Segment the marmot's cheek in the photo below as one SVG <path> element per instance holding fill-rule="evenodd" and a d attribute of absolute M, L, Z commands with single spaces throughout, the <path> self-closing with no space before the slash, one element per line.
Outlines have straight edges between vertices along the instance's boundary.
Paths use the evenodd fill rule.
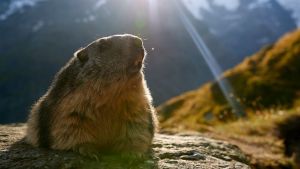
<path fill-rule="evenodd" d="M 142 68 L 143 67 L 144 55 L 140 54 L 136 54 L 138 55 L 133 55 L 128 64 L 128 68 L 127 69 L 129 70 L 127 70 L 130 74 L 139 72 Z"/>
<path fill-rule="evenodd" d="M 141 69 L 141 68 L 143 64 L 143 60 L 136 60 L 133 65 L 133 67 L 140 69 Z"/>
<path fill-rule="evenodd" d="M 128 73 L 130 74 L 134 74 L 140 72 L 141 69 L 143 65 L 143 61 L 136 61 L 138 62 L 133 63 L 135 64 L 129 65 L 128 69 Z"/>

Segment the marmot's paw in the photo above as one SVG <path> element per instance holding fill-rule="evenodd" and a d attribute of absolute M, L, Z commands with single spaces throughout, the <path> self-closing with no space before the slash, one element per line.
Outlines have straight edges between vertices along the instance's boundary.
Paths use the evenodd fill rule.
<path fill-rule="evenodd" d="M 74 152 L 75 151 L 82 155 L 98 161 L 99 161 L 101 157 L 99 152 L 96 146 L 92 144 L 81 144 L 77 146 L 74 148 Z"/>

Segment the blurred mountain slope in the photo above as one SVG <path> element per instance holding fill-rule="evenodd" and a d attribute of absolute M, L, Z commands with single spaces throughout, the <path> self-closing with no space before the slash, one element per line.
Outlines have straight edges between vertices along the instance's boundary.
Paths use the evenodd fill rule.
<path fill-rule="evenodd" d="M 300 71 L 300 30 L 284 35 L 276 44 L 265 47 L 255 54 L 247 58 L 240 64 L 224 73 L 221 78 L 228 80 L 232 87 L 234 92 L 230 94 L 231 98 L 237 101 L 243 107 L 246 112 L 260 111 L 268 109 L 275 109 L 292 108 L 300 97 L 300 81 L 299 77 Z M 196 90 L 188 92 L 172 99 L 161 105 L 158 109 L 163 121 L 163 126 L 170 127 L 180 124 L 191 127 L 201 124 L 217 124 L 215 123 L 230 121 L 237 118 L 216 82 L 212 82 L 204 85 Z"/>

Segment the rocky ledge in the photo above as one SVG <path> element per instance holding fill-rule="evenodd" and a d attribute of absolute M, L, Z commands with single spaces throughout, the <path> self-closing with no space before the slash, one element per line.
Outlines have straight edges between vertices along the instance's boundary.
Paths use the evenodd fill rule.
<path fill-rule="evenodd" d="M 98 169 L 114 169 L 139 168 L 144 169 L 153 168 L 166 169 L 170 168 L 174 169 L 178 168 L 182 169 L 193 168 L 218 169 L 216 168 L 237 169 L 249 169 L 245 155 L 241 152 L 239 148 L 225 142 L 206 138 L 197 133 L 181 134 L 173 135 L 157 134 L 153 146 L 153 154 L 148 159 L 142 160 L 128 160 L 111 155 L 103 155 L 99 160 L 95 160 L 84 157 L 72 152 L 58 151 L 48 150 L 36 148 L 26 144 L 23 140 L 26 126 L 25 124 L 16 124 L 12 125 L 0 125 L 0 168 L 3 169 L 7 168 L 22 169 L 26 168 L 63 169 L 75 169 L 79 168 Z"/>

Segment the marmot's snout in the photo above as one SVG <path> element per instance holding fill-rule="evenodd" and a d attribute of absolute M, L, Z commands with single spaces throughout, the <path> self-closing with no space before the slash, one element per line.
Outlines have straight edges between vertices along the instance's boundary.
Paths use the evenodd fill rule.
<path fill-rule="evenodd" d="M 131 58 L 129 62 L 128 69 L 129 73 L 136 73 L 140 71 L 142 69 L 145 55 L 145 50 L 141 39 L 136 37 L 133 37 L 129 40 L 131 41 L 130 44 L 132 51 Z"/>

